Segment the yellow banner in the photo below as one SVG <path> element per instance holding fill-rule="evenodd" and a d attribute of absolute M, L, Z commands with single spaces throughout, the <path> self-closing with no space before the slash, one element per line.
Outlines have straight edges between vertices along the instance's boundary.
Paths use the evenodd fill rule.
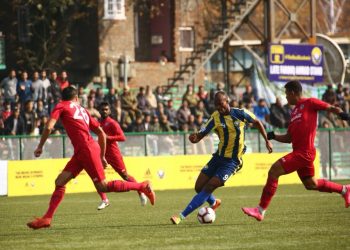
<path fill-rule="evenodd" d="M 180 189 L 192 189 L 200 171 L 205 164 L 210 160 L 211 155 L 188 155 L 184 156 L 170 156 L 148 157 L 125 157 L 124 160 L 129 174 L 133 176 L 138 181 L 150 180 L 155 190 Z M 54 189 L 54 182 L 57 176 L 65 166 L 69 159 L 52 159 L 44 160 L 8 161 L 8 196 L 38 195 L 45 194 L 51 194 Z M 243 158 L 243 168 L 226 182 L 225 186 L 265 185 L 268 171 L 272 164 L 287 153 L 277 153 L 271 154 L 257 153 L 255 154 L 246 154 Z M 79 176 L 71 181 L 67 186 L 67 193 L 91 192 L 95 191 L 92 181 L 84 170 Z M 301 183 L 296 173 L 292 174 L 280 177 L 279 184 L 284 184 Z M 120 179 L 119 175 L 109 166 L 106 171 L 106 180 Z M 315 164 L 316 177 L 319 177 L 319 161 L 317 157 Z"/>

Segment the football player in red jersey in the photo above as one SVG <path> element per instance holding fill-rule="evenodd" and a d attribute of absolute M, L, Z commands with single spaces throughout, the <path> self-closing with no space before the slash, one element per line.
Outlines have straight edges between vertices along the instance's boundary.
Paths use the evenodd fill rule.
<path fill-rule="evenodd" d="M 62 101 L 57 104 L 51 113 L 51 117 L 47 123 L 37 147 L 34 152 L 35 157 L 39 157 L 43 151 L 43 147 L 54 126 L 58 119 L 60 119 L 74 148 L 74 154 L 62 172 L 60 173 L 55 181 L 56 186 L 51 198 L 48 209 L 44 216 L 27 223 L 27 226 L 34 229 L 38 229 L 50 226 L 53 216 L 65 193 L 65 186 L 71 179 L 75 177 L 84 169 L 93 181 L 98 192 L 123 192 L 131 190 L 143 191 L 153 205 L 155 199 L 155 194 L 151 188 L 149 182 L 138 183 L 116 180 L 108 182 L 105 179 L 103 165 L 106 166 L 107 162 L 105 156 L 106 136 L 99 124 L 96 120 L 91 118 L 90 114 L 82 107 L 79 105 L 77 92 L 76 88 L 69 86 L 62 91 Z M 94 140 L 90 134 L 90 130 L 94 132 L 98 137 L 98 143 Z"/>
<path fill-rule="evenodd" d="M 101 102 L 99 110 L 101 116 L 100 125 L 105 133 L 107 137 L 106 144 L 106 152 L 105 156 L 107 161 L 113 168 L 125 181 L 132 182 L 137 182 L 134 177 L 128 174 L 124 163 L 123 158 L 118 146 L 117 142 L 126 140 L 124 133 L 117 121 L 116 121 L 110 117 L 111 111 L 108 102 Z M 104 192 L 98 192 L 102 200 L 101 204 L 96 208 L 99 210 L 103 209 L 109 205 L 109 200 Z M 147 204 L 147 198 L 144 193 L 138 191 L 142 207 Z"/>
<path fill-rule="evenodd" d="M 290 105 L 295 105 L 291 115 L 290 123 L 286 134 L 280 135 L 275 135 L 273 131 L 268 133 L 268 139 L 272 139 L 284 143 L 292 143 L 293 151 L 275 162 L 271 167 L 268 173 L 267 181 L 263 189 L 259 205 L 254 208 L 242 208 L 244 213 L 255 218 L 259 221 L 264 220 L 264 214 L 269 204 L 277 189 L 278 183 L 278 179 L 281 175 L 285 175 L 297 171 L 300 179 L 307 190 L 317 190 L 321 192 L 335 192 L 341 194 L 345 201 L 345 208 L 349 207 L 350 203 L 350 185 L 342 185 L 323 179 L 316 179 L 314 176 L 314 166 L 313 162 L 315 158 L 316 152 L 314 141 L 316 133 L 317 123 L 317 112 L 320 110 L 325 110 L 339 115 L 342 120 L 349 120 L 349 115 L 341 110 L 341 108 L 333 106 L 315 98 L 302 98 L 302 87 L 299 81 L 290 81 L 285 86 L 285 91 L 287 100 Z"/>

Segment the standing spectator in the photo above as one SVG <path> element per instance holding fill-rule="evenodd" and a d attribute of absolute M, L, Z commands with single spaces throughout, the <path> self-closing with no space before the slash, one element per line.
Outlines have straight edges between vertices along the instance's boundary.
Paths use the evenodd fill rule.
<path fill-rule="evenodd" d="M 184 128 L 187 124 L 188 118 L 191 114 L 191 112 L 189 108 L 188 103 L 185 99 L 177 112 L 177 117 L 179 128 L 180 131 L 184 131 Z"/>
<path fill-rule="evenodd" d="M 24 129 L 25 134 L 29 135 L 33 134 L 34 130 L 36 126 L 36 122 L 37 118 L 36 114 L 34 110 L 34 105 L 32 100 L 27 100 L 25 103 L 23 111 L 21 115 L 24 121 L 25 131 Z"/>
<path fill-rule="evenodd" d="M 157 99 L 155 95 L 153 94 L 152 87 L 148 85 L 146 87 L 146 93 L 145 95 L 148 102 L 151 107 L 151 109 L 156 109 L 157 107 Z"/>
<path fill-rule="evenodd" d="M 337 86 L 336 93 L 336 101 L 340 107 L 344 110 L 345 101 L 344 97 L 343 88 L 342 84 L 339 83 Z"/>
<path fill-rule="evenodd" d="M 84 88 L 83 86 L 79 86 L 78 91 L 78 98 L 81 106 L 86 107 L 87 107 L 88 98 L 86 93 L 84 92 Z"/>
<path fill-rule="evenodd" d="M 147 113 L 144 115 L 143 125 L 144 123 L 144 131 L 147 132 L 145 131 L 150 131 L 151 127 L 151 115 Z"/>
<path fill-rule="evenodd" d="M 182 103 L 185 99 L 188 102 L 189 106 L 190 109 L 193 110 L 197 104 L 197 103 L 199 100 L 199 99 L 198 95 L 194 93 L 193 87 L 192 84 L 188 84 L 187 87 L 186 91 L 182 98 Z"/>
<path fill-rule="evenodd" d="M 247 84 L 245 87 L 245 91 L 242 96 L 242 101 L 245 103 L 254 102 L 254 95 L 252 87 L 250 84 Z"/>
<path fill-rule="evenodd" d="M 157 86 L 155 91 L 155 95 L 157 102 L 161 102 L 164 103 L 168 100 L 170 99 L 164 95 L 164 91 L 162 86 Z"/>
<path fill-rule="evenodd" d="M 141 86 L 139 89 L 139 92 L 136 97 L 137 101 L 137 107 L 143 114 L 145 113 L 149 113 L 151 112 L 151 108 L 150 105 L 147 100 L 145 93 L 145 88 Z"/>
<path fill-rule="evenodd" d="M 177 112 L 175 108 L 173 106 L 173 100 L 171 99 L 170 98 L 167 102 L 167 106 L 165 108 L 165 114 L 167 117 L 167 119 L 173 131 L 177 131 L 178 127 L 177 122 Z"/>
<path fill-rule="evenodd" d="M 230 100 L 230 101 L 234 100 L 238 102 L 239 100 L 239 95 L 237 93 L 236 85 L 232 84 L 231 83 L 230 88 L 229 94 L 228 96 Z"/>
<path fill-rule="evenodd" d="M 34 106 L 36 106 L 36 103 L 40 98 L 42 101 L 44 93 L 43 87 L 43 83 L 41 79 L 39 77 L 39 73 L 38 71 L 34 71 L 33 75 L 32 88 L 33 96 Z"/>
<path fill-rule="evenodd" d="M 60 86 L 57 80 L 57 73 L 56 71 L 52 71 L 51 73 L 50 80 L 50 85 L 48 89 L 48 98 L 49 108 L 49 112 L 50 114 L 56 104 L 61 100 L 61 93 Z"/>
<path fill-rule="evenodd" d="M 21 75 L 21 79 L 17 84 L 17 95 L 19 96 L 19 100 L 23 105 L 27 100 L 32 99 L 32 81 L 28 80 L 28 73 L 25 71 L 23 71 Z"/>
<path fill-rule="evenodd" d="M 93 118 L 100 119 L 100 114 L 98 110 L 96 109 L 95 109 L 94 105 L 94 101 L 90 96 L 88 99 L 87 106 L 86 110 L 88 110 L 90 114 Z"/>
<path fill-rule="evenodd" d="M 4 130 L 6 135 L 23 135 L 25 130 L 25 124 L 23 119 L 20 115 L 20 110 L 15 105 L 12 115 L 8 117 L 4 123 Z"/>
<path fill-rule="evenodd" d="M 350 95 L 349 88 L 347 87 L 345 87 L 343 93 L 344 91 L 344 111 L 348 113 L 349 113 L 350 107 Z"/>
<path fill-rule="evenodd" d="M 201 114 L 204 120 L 205 120 L 209 119 L 210 115 L 209 115 L 208 111 L 207 111 L 203 101 L 201 100 L 199 100 L 192 113 L 196 116 L 196 115 Z"/>
<path fill-rule="evenodd" d="M 61 91 L 65 88 L 69 86 L 70 86 L 70 84 L 68 80 L 68 76 L 66 71 L 62 71 L 60 77 L 57 78 L 57 81 L 61 90 Z"/>
<path fill-rule="evenodd" d="M 50 85 L 50 81 L 47 77 L 47 75 L 46 70 L 42 70 L 41 73 L 41 78 L 43 89 L 43 94 L 42 99 L 44 103 L 44 104 L 47 108 L 48 104 L 48 99 L 49 93 L 48 93 Z"/>
<path fill-rule="evenodd" d="M 332 84 L 328 84 L 330 85 L 327 85 L 327 88 L 325 92 L 322 96 L 322 100 L 332 105 L 336 103 L 336 94 L 333 88 Z"/>
<path fill-rule="evenodd" d="M 286 112 L 283 107 L 281 100 L 277 97 L 275 103 L 271 105 L 270 112 L 270 119 L 271 123 L 274 127 L 281 128 L 287 128 L 287 124 L 286 117 L 287 116 Z"/>
<path fill-rule="evenodd" d="M 109 103 L 111 105 L 113 105 L 117 99 L 119 99 L 117 92 L 115 88 L 109 88 L 108 92 L 105 97 L 105 101 Z"/>
<path fill-rule="evenodd" d="M 18 81 L 16 77 L 16 71 L 12 69 L 13 70 L 10 70 L 8 77 L 4 78 L 1 83 L 0 86 L 2 94 L 3 93 L 5 100 L 5 102 L 10 102 L 12 107 L 16 101 L 16 97 L 17 89 L 16 91 Z M 1 97 L 1 92 L 0 95 Z"/>
<path fill-rule="evenodd" d="M 258 104 L 259 105 L 254 106 L 253 111 L 254 109 L 254 113 L 256 116 L 262 123 L 265 127 L 269 126 L 268 122 L 270 121 L 270 111 L 268 107 L 267 106 L 265 99 L 259 99 Z"/>
<path fill-rule="evenodd" d="M 102 88 L 100 88 L 100 87 L 96 89 L 94 104 L 96 108 L 97 107 L 98 108 L 103 101 L 104 103 L 104 94 Z"/>

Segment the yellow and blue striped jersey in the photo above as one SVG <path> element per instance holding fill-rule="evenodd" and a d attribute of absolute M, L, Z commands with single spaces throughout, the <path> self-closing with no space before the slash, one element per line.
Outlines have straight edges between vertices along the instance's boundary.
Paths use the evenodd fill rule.
<path fill-rule="evenodd" d="M 222 157 L 236 159 L 240 159 L 245 151 L 244 139 L 245 137 L 245 131 L 247 123 L 252 123 L 256 118 L 254 114 L 248 110 L 235 108 L 231 108 L 229 115 L 222 115 L 217 111 L 214 112 L 209 119 L 201 129 L 198 133 L 203 135 L 207 135 L 212 129 L 217 134 L 219 138 L 219 142 L 218 149 L 216 154 Z"/>

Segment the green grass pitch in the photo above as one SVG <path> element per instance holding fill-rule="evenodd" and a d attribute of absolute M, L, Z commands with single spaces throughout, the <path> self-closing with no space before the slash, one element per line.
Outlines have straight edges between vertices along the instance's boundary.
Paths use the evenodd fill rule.
<path fill-rule="evenodd" d="M 241 206 L 255 206 L 259 200 L 262 187 L 239 187 L 218 189 L 215 193 L 223 202 L 217 213 L 217 220 L 211 225 L 201 225 L 197 220 L 195 212 L 179 225 L 172 225 L 169 219 L 171 215 L 180 212 L 188 203 L 194 194 L 193 190 L 158 191 L 156 205 L 152 206 L 141 207 L 136 192 L 109 194 L 111 206 L 101 211 L 96 210 L 99 200 L 97 193 L 73 194 L 67 194 L 60 206 L 53 221 L 51 228 L 32 231 L 25 224 L 35 216 L 41 216 L 46 210 L 50 196 L 16 197 L 12 198 L 0 197 L 0 249 L 182 249 L 270 249 L 350 249 L 350 208 L 346 209 L 342 198 L 337 194 L 320 193 L 313 191 L 307 191 L 301 185 L 280 185 L 263 222 L 259 222 L 243 214 Z"/>

